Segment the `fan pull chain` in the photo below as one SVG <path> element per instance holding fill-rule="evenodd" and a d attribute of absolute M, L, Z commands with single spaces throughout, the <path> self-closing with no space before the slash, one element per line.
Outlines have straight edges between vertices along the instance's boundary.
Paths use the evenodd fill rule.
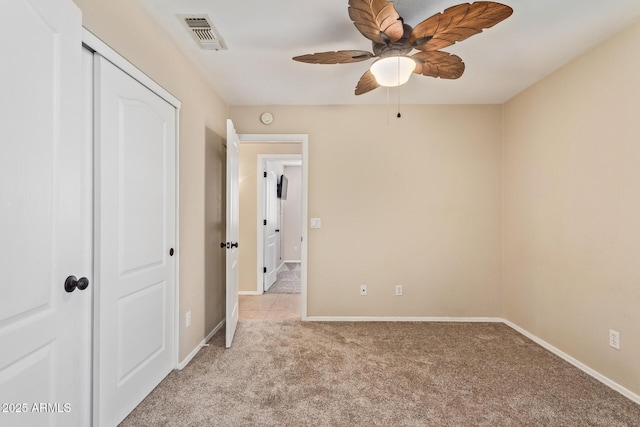
<path fill-rule="evenodd" d="M 397 65 L 397 74 L 398 78 L 397 95 L 397 119 L 401 118 L 400 107 L 400 92 L 401 88 L 400 81 L 400 63 L 398 60 Z"/>
<path fill-rule="evenodd" d="M 390 88 L 388 87 L 386 87 L 386 92 L 387 116 L 387 125 L 391 124 L 390 123 L 389 116 L 390 118 Z"/>

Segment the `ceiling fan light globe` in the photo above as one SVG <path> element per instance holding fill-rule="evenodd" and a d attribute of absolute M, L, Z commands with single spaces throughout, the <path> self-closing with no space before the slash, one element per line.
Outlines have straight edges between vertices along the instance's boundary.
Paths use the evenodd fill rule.
<path fill-rule="evenodd" d="M 410 57 L 400 55 L 402 56 L 391 56 L 380 58 L 371 65 L 370 70 L 379 85 L 387 87 L 394 87 L 402 85 L 408 81 L 416 66 L 416 62 Z"/>

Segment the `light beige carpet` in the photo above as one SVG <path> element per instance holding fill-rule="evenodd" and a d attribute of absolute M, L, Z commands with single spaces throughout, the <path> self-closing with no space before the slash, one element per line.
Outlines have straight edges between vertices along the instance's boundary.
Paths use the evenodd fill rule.
<path fill-rule="evenodd" d="M 287 321 L 279 322 L 241 321 L 232 349 L 224 350 L 224 332 L 218 333 L 184 370 L 171 373 L 121 425 L 126 426 L 635 426 L 640 425 L 640 406 L 588 376 L 503 324 L 475 323 L 324 323 Z"/>

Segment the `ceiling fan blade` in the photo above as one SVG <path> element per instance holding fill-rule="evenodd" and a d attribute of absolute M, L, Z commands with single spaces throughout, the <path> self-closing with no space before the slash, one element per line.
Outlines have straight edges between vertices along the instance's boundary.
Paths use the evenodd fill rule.
<path fill-rule="evenodd" d="M 367 70 L 360 79 L 356 87 L 355 91 L 355 95 L 360 95 L 368 92 L 375 89 L 379 86 L 373 74 L 368 70 Z"/>
<path fill-rule="evenodd" d="M 385 0 L 349 0 L 349 6 L 348 11 L 350 17 L 359 31 L 367 38 L 375 43 L 384 44 L 396 42 L 401 39 L 404 33 L 403 24 L 392 2 Z"/>
<path fill-rule="evenodd" d="M 346 50 L 342 51 L 324 52 L 297 56 L 291 59 L 301 62 L 317 64 L 337 64 L 357 62 L 364 61 L 375 56 L 371 53 L 366 51 L 356 50 Z"/>
<path fill-rule="evenodd" d="M 479 33 L 484 29 L 489 28 L 509 17 L 514 12 L 511 7 L 496 2 L 476 2 L 469 4 L 462 4 L 451 7 L 423 21 L 414 28 L 410 35 L 409 41 L 417 49 L 428 51 L 441 49 Z"/>
<path fill-rule="evenodd" d="M 459 56 L 440 51 L 424 51 L 412 55 L 412 58 L 416 59 L 417 64 L 414 73 L 438 78 L 449 79 L 457 79 L 464 73 L 465 65 Z"/>

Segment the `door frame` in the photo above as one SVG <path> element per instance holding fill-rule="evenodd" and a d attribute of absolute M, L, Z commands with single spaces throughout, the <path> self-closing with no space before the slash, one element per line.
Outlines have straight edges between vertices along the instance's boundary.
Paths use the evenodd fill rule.
<path fill-rule="evenodd" d="M 266 206 L 265 202 L 266 184 L 263 173 L 266 169 L 268 162 L 285 163 L 293 161 L 302 163 L 302 154 L 259 154 L 257 157 L 257 177 L 258 181 L 257 186 L 257 216 L 258 220 L 257 225 L 257 285 L 256 290 L 258 294 L 264 293 L 264 275 L 263 271 L 264 263 L 264 240 L 266 230 L 263 224 L 262 219 L 266 217 Z M 275 268 L 279 269 L 282 265 L 280 264 Z"/>
<path fill-rule="evenodd" d="M 271 143 L 275 144 L 282 143 L 297 143 L 301 144 L 302 154 L 296 154 L 293 156 L 301 156 L 302 166 L 302 181 L 301 185 L 302 195 L 301 194 L 302 201 L 301 214 L 302 218 L 301 267 L 301 320 L 307 321 L 307 255 L 308 227 L 307 228 L 308 219 L 308 134 L 239 134 L 240 144 L 247 143 L 263 143 L 267 144 Z M 263 257 L 263 232 L 257 232 L 257 264 L 262 263 Z M 263 185 L 263 181 L 258 181 L 258 219 L 261 219 L 263 214 L 261 202 L 262 198 Z M 258 273 L 257 279 L 258 287 L 256 289 L 262 293 L 262 269 L 255 266 Z M 274 155 L 263 155 L 263 158 L 276 158 L 283 155 L 272 154 Z M 257 179 L 262 180 L 262 170 L 260 168 Z M 258 162 L 258 167 L 261 167 L 261 159 L 259 155 Z"/>
<path fill-rule="evenodd" d="M 88 30 L 83 26 L 82 31 L 82 45 L 78 48 L 86 48 L 94 53 L 97 53 L 112 63 L 175 108 L 176 121 L 175 136 L 176 140 L 175 165 L 175 215 L 176 221 L 175 234 L 176 238 L 175 247 L 177 254 L 175 261 L 175 303 L 173 308 L 175 321 L 174 328 L 174 348 L 172 362 L 174 369 L 178 368 L 179 356 L 179 337 L 180 327 L 179 302 L 180 242 L 179 227 L 180 219 L 179 215 L 180 197 L 179 191 L 180 185 L 180 160 L 179 156 L 180 150 L 180 116 L 181 102 L 162 87 Z M 99 306 L 98 296 L 94 289 L 93 313 L 91 317 L 95 317 Z M 95 390 L 96 368 L 94 360 L 92 371 L 92 389 Z M 100 235 L 96 234 L 94 224 L 94 248 L 100 244 Z M 94 329 L 93 334 L 94 347 L 99 340 L 99 332 Z M 94 186 L 94 201 L 96 196 Z M 94 219 L 96 214 L 94 205 Z M 95 354 L 94 348 L 91 352 Z M 93 401 L 92 406 L 97 402 Z"/>

